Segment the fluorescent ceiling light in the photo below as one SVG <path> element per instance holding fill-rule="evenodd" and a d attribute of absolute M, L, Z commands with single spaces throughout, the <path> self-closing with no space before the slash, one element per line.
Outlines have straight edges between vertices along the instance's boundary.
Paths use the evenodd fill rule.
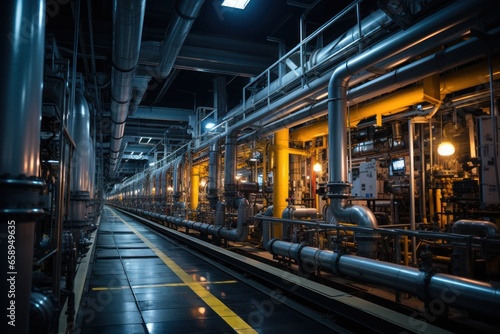
<path fill-rule="evenodd" d="M 222 4 L 222 6 L 230 7 L 240 9 L 244 9 L 249 2 L 251 0 L 224 0 Z"/>

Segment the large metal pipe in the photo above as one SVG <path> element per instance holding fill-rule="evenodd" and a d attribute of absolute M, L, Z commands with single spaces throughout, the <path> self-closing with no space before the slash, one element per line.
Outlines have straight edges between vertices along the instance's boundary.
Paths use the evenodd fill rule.
<path fill-rule="evenodd" d="M 326 61 L 331 62 L 337 59 L 344 59 L 358 50 L 358 45 L 352 45 L 349 49 L 345 49 L 357 39 L 360 29 L 363 36 L 373 36 L 380 32 L 384 32 L 384 28 L 393 20 L 380 9 L 367 16 L 361 23 L 360 28 L 356 25 L 348 30 L 339 37 L 324 47 L 315 51 L 305 66 L 306 70 L 319 65 Z M 302 68 L 298 67 L 293 71 L 289 72 L 285 76 L 274 81 L 267 87 L 258 92 L 254 95 L 247 99 L 244 109 L 242 104 L 232 109 L 223 120 L 227 120 L 237 115 L 245 110 L 250 110 L 255 109 L 255 101 L 260 101 L 267 97 L 269 91 L 273 92 L 278 91 L 282 87 L 287 87 L 290 91 L 290 84 L 303 74 Z M 314 94 L 314 89 L 310 89 L 310 94 Z M 300 80 L 297 80 L 297 87 L 300 83 Z M 340 49 L 344 51 L 339 53 Z"/>
<path fill-rule="evenodd" d="M 169 75 L 173 67 L 174 63 L 187 36 L 205 0 L 186 0 L 184 1 L 175 1 L 175 12 L 174 16 L 171 20 L 164 40 L 161 46 L 161 52 L 162 56 L 157 71 L 159 76 L 164 78 Z"/>
<path fill-rule="evenodd" d="M 478 14 L 483 7 L 464 0 L 460 0 L 452 4 L 422 20 L 410 28 L 399 32 L 375 45 L 366 51 L 350 59 L 337 67 L 330 80 L 328 90 L 328 122 L 329 134 L 328 138 L 329 158 L 329 181 L 328 185 L 329 191 L 328 195 L 331 200 L 331 209 L 335 219 L 359 224 L 365 226 L 376 226 L 376 218 L 370 210 L 364 207 L 345 206 L 344 200 L 350 196 L 351 187 L 348 182 L 347 163 L 347 133 L 346 129 L 347 119 L 347 91 L 349 79 L 355 74 L 388 58 L 397 53 L 446 30 L 452 29 L 460 23 L 468 20 Z"/>
<path fill-rule="evenodd" d="M 39 199 L 40 192 L 44 185 L 43 180 L 39 178 L 40 164 L 39 158 L 40 148 L 40 121 L 41 117 L 45 38 L 45 0 L 16 2 L 12 1 L 3 3 L 0 23 L 2 35 L 1 47 L 2 53 L 0 86 L 2 93 L 0 112 L 0 250 L 2 256 L 1 260 L 0 289 L 2 296 L 0 300 L 0 307 L 3 311 L 2 327 L 5 333 L 28 333 L 35 223 L 38 216 L 44 212 Z"/>
<path fill-rule="evenodd" d="M 208 192 L 208 198 L 211 209 L 216 209 L 217 203 L 219 199 L 218 196 L 218 189 L 220 188 L 219 177 L 219 167 L 221 162 L 221 158 L 219 146 L 218 142 L 216 142 L 211 145 L 209 153 L 209 169 Z"/>
<path fill-rule="evenodd" d="M 87 207 L 90 197 L 90 182 L 89 171 L 91 158 L 90 117 L 89 107 L 82 93 L 78 91 L 75 95 L 75 103 L 74 108 L 69 116 L 68 130 L 76 145 L 76 148 L 73 154 L 71 163 L 70 200 L 70 209 L 69 222 L 74 229 L 74 236 L 75 240 L 79 241 L 79 229 L 88 223 L 87 212 Z"/>
<path fill-rule="evenodd" d="M 500 45 L 496 44 L 492 45 L 479 38 L 473 37 L 469 39 L 386 74 L 357 87 L 349 89 L 347 97 L 350 106 L 380 95 L 384 92 L 400 88 L 434 74 L 449 70 L 470 61 L 485 57 L 491 52 L 495 53 L 500 51 Z M 349 118 L 351 125 L 356 124 L 362 118 L 372 116 L 381 111 L 388 112 L 390 108 L 397 110 L 412 104 L 422 102 L 425 98 L 422 86 L 406 88 L 392 95 L 359 108 L 351 108 Z M 246 142 L 267 136 L 283 128 L 291 128 L 303 123 L 307 119 L 313 119 L 327 115 L 327 99 L 313 105 L 302 109 L 290 115 L 272 123 L 266 124 L 260 129 L 252 133 L 239 138 L 238 142 Z M 486 66 L 476 64 L 441 77 L 441 92 L 449 93 L 481 83 L 487 71 Z M 299 140 L 306 140 L 317 131 L 318 133 L 327 132 L 327 121 L 323 123 L 314 123 L 310 131 L 308 127 L 302 128 L 291 134 Z M 500 37 L 500 29 L 495 29 L 487 33 L 488 39 L 494 40 Z M 391 108 L 383 107 L 386 102 Z M 303 138 L 305 130 L 307 138 Z"/>
<path fill-rule="evenodd" d="M 496 287 L 491 284 L 445 274 L 434 274 L 410 267 L 365 258 L 354 255 L 343 255 L 333 252 L 282 241 L 275 239 L 269 242 L 265 247 L 273 254 L 287 257 L 302 263 L 304 268 L 310 270 L 322 269 L 340 275 L 370 283 L 384 286 L 411 294 L 430 304 L 447 305 L 468 311 L 496 317 L 500 306 L 500 288 Z"/>
<path fill-rule="evenodd" d="M 123 139 L 125 126 L 129 111 L 130 101 L 132 97 L 132 84 L 139 57 L 145 8 L 146 0 L 125 0 L 121 1 L 115 0 L 113 14 L 113 39 L 112 62 L 113 64 L 111 78 L 111 119 L 112 123 L 111 130 L 110 155 L 110 170 L 115 171 L 117 165 Z"/>
<path fill-rule="evenodd" d="M 173 191 L 174 207 L 183 209 L 185 205 L 184 202 L 179 202 L 180 199 L 182 195 L 182 186 L 181 188 L 182 182 L 182 167 L 181 169 L 183 156 L 182 155 L 173 161 Z"/>
<path fill-rule="evenodd" d="M 463 219 L 453 223 L 452 228 L 452 233 L 462 234 L 466 234 L 484 236 L 494 236 L 500 234 L 499 228 L 493 223 L 488 221 L 468 220 Z"/>
<path fill-rule="evenodd" d="M 154 213 L 142 211 L 138 212 L 144 215 L 154 217 L 173 224 L 195 230 L 205 234 L 209 234 L 219 238 L 223 238 L 232 241 L 245 241 L 248 236 L 248 227 L 247 222 L 249 218 L 251 209 L 248 201 L 244 198 L 239 198 L 236 200 L 238 209 L 237 218 L 237 228 L 231 228 L 224 224 L 224 203 L 218 203 L 216 214 L 217 217 L 216 224 L 210 224 L 187 220 L 185 219 L 172 216 L 158 215 Z"/>

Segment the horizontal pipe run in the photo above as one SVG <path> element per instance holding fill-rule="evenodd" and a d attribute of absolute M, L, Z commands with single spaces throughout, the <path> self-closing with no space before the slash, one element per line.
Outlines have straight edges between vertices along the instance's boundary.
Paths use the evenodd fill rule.
<path fill-rule="evenodd" d="M 363 281 L 368 283 L 380 285 L 411 294 L 428 303 L 440 303 L 468 311 L 493 317 L 497 317 L 500 306 L 500 288 L 487 283 L 445 274 L 434 274 L 422 271 L 415 268 L 370 259 L 353 255 L 342 255 L 334 252 L 282 241 L 274 239 L 266 245 L 266 249 L 273 254 L 290 258 L 302 264 L 303 268 L 310 271 L 320 268 L 335 274 Z"/>

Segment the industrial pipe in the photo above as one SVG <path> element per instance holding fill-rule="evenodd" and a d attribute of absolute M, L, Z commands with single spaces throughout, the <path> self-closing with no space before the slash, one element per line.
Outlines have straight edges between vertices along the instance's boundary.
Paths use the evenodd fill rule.
<path fill-rule="evenodd" d="M 328 122 L 329 134 L 328 139 L 329 159 L 328 163 L 329 171 L 328 196 L 331 200 L 330 207 L 335 218 L 341 221 L 350 222 L 367 226 L 377 227 L 376 218 L 370 210 L 365 207 L 345 206 L 345 199 L 350 196 L 351 186 L 348 182 L 347 163 L 347 133 L 346 129 L 347 119 L 347 91 L 349 79 L 355 74 L 393 55 L 433 36 L 438 32 L 452 29 L 460 23 L 466 21 L 477 14 L 483 7 L 464 0 L 456 2 L 433 14 L 407 29 L 399 32 L 375 45 L 364 52 L 353 57 L 336 68 L 330 80 L 328 88 Z"/>
<path fill-rule="evenodd" d="M 493 223 L 488 221 L 468 220 L 463 219 L 453 223 L 452 228 L 452 233 L 462 234 L 484 236 L 494 236 L 500 234 L 499 228 Z"/>
<path fill-rule="evenodd" d="M 169 25 L 166 36 L 161 45 L 161 51 L 162 57 L 159 63 L 157 70 L 159 76 L 164 78 L 169 75 L 173 67 L 174 63 L 189 32 L 205 0 L 185 0 L 183 1 L 175 1 L 175 13 Z"/>
<path fill-rule="evenodd" d="M 413 295 L 424 301 L 429 305 L 447 305 L 472 312 L 497 318 L 500 305 L 500 288 L 488 283 L 473 280 L 445 274 L 426 272 L 412 267 L 369 259 L 353 255 L 342 255 L 331 251 L 308 247 L 304 247 L 300 244 L 287 242 L 273 239 L 266 245 L 266 249 L 273 254 L 293 259 L 302 264 L 303 268 L 312 272 L 317 269 L 323 269 L 335 274 L 370 283 L 384 286 Z"/>
<path fill-rule="evenodd" d="M 125 124 L 129 113 L 130 101 L 132 97 L 132 85 L 139 57 L 141 42 L 146 0 L 127 0 L 121 1 L 115 0 L 113 11 L 113 39 L 111 85 L 111 122 L 110 163 L 110 169 L 112 172 L 116 170 L 121 149 L 124 134 Z"/>
<path fill-rule="evenodd" d="M 39 157 L 40 151 L 40 123 L 42 108 L 42 95 L 44 64 L 45 36 L 45 0 L 16 2 L 12 1 L 3 3 L 0 22 L 2 34 L 1 50 L 2 58 L 0 65 L 2 76 L 0 82 L 2 94 L 0 113 L 0 247 L 1 260 L 0 289 L 2 293 L 0 300 L 0 307 L 3 311 L 2 326 L 4 333 L 28 333 L 35 225 L 38 218 L 43 212 L 39 194 L 45 186 L 43 180 L 39 177 L 40 165 Z"/>

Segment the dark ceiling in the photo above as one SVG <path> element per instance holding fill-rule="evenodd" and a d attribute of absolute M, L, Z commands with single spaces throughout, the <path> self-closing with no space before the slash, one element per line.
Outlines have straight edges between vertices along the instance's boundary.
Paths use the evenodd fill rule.
<path fill-rule="evenodd" d="M 242 101 L 242 89 L 250 80 L 278 60 L 278 42 L 283 43 L 286 52 L 299 43 L 301 17 L 306 11 L 305 22 L 306 33 L 311 33 L 352 2 L 345 0 L 251 0 L 245 10 L 233 9 L 221 6 L 222 0 L 206 0 L 203 5 L 175 61 L 173 70 L 167 78 L 152 76 L 145 94 L 140 103 L 141 110 L 133 117 L 129 117 L 125 130 L 124 149 L 114 180 L 121 179 L 143 169 L 145 165 L 153 159 L 156 150 L 156 160 L 190 139 L 189 124 L 187 117 L 179 117 L 185 109 L 193 111 L 198 107 L 212 107 L 214 103 L 214 79 L 222 76 L 226 85 L 228 111 Z M 75 32 L 75 22 L 79 12 L 80 21 L 77 71 L 84 79 L 87 99 L 98 111 L 98 126 L 92 130 L 103 134 L 102 140 L 98 135 L 98 146 L 105 148 L 109 143 L 110 128 L 109 121 L 111 98 L 111 69 L 113 26 L 113 1 L 100 1 L 83 0 L 79 1 L 49 1 L 47 5 L 47 17 L 46 32 L 53 36 L 63 57 L 71 60 L 73 56 Z M 164 38 L 175 11 L 176 1 L 147 0 L 144 20 L 141 49 L 136 77 L 152 75 L 152 69 L 159 63 L 155 51 Z M 348 15 L 335 25 L 339 33 L 352 26 L 355 19 Z M 375 1 L 364 1 L 361 7 L 365 14 L 373 10 L 377 5 Z M 97 84 L 98 94 L 91 93 Z M 147 144 L 140 138 L 151 138 Z"/>

